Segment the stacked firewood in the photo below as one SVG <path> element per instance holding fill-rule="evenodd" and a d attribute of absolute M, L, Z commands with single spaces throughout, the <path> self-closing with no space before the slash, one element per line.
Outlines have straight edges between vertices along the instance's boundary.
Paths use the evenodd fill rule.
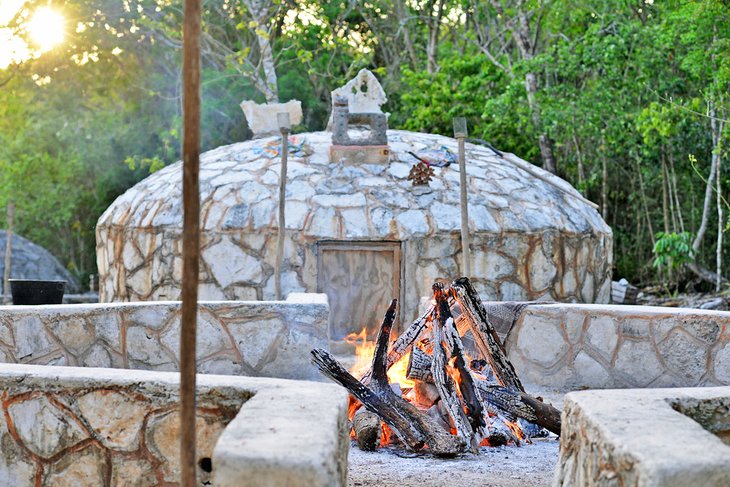
<path fill-rule="evenodd" d="M 392 301 L 383 319 L 376 342 L 371 369 L 358 379 L 351 374 L 324 349 L 312 350 L 313 362 L 323 374 L 345 387 L 351 394 L 352 427 L 359 446 L 364 449 L 375 449 L 383 442 L 382 433 L 393 434 L 409 451 L 428 451 L 437 456 L 452 456 L 469 451 L 475 452 L 480 445 L 518 444 L 527 436 L 523 429 L 545 429 L 560 435 L 560 412 L 538 398 L 528 395 L 514 369 L 478 295 L 467 278 L 459 278 L 448 288 L 439 283 L 433 284 L 434 300 L 428 310 L 391 343 L 390 336 L 396 316 L 397 299 Z M 407 377 L 414 380 L 414 387 L 404 395 L 400 388 L 389 383 L 387 370 L 410 352 Z M 479 357 L 470 357 L 464 342 L 474 348 Z"/>

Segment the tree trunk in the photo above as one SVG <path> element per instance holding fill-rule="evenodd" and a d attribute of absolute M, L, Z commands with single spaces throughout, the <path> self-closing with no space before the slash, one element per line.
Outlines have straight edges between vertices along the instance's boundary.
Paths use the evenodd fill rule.
<path fill-rule="evenodd" d="M 605 222 L 608 220 L 608 176 L 607 159 L 603 150 L 605 147 L 605 142 L 602 145 L 601 162 L 602 160 L 602 174 L 601 197 L 601 215 Z"/>
<path fill-rule="evenodd" d="M 724 224 L 721 177 L 721 163 L 722 161 L 720 153 L 717 156 L 716 180 L 717 184 L 716 189 L 716 199 L 718 218 L 718 229 L 716 255 L 716 290 L 718 293 L 721 289 L 722 283 L 722 252 Z M 717 121 L 718 126 L 717 130 L 718 140 L 718 145 L 723 129 L 723 122 Z"/>
<path fill-rule="evenodd" d="M 269 37 L 269 32 L 267 28 L 267 24 L 269 19 L 269 13 L 272 7 L 270 0 L 246 0 L 245 4 L 256 23 L 255 29 L 255 33 L 259 49 L 261 72 L 258 83 L 255 84 L 265 97 L 267 103 L 276 103 L 279 101 L 278 94 L 278 82 L 275 70 L 275 61 Z"/>
<path fill-rule="evenodd" d="M 693 250 L 696 258 L 700 252 L 700 248 L 708 227 L 710 208 L 712 199 L 713 185 L 716 178 L 719 155 L 720 134 L 718 130 L 718 123 L 716 119 L 717 112 L 715 107 L 714 102 L 710 102 L 709 112 L 712 136 L 712 151 L 710 171 L 709 175 L 706 181 L 705 195 L 702 216 L 700 226 L 692 245 Z"/>
<path fill-rule="evenodd" d="M 537 78 L 535 73 L 528 72 L 525 76 L 525 83 L 527 95 L 528 105 L 531 111 L 531 116 L 533 124 L 538 134 L 538 142 L 544 169 L 554 174 L 558 172 L 552 146 L 552 142 L 547 133 L 544 133 L 539 103 L 536 98 L 536 94 L 538 90 L 537 85 Z"/>
<path fill-rule="evenodd" d="M 444 4 L 445 0 L 439 0 L 436 7 L 436 12 L 430 11 L 428 12 L 429 18 L 429 32 L 427 44 L 427 70 L 429 74 L 435 73 L 438 67 L 437 61 L 438 53 L 439 34 L 444 8 Z"/>

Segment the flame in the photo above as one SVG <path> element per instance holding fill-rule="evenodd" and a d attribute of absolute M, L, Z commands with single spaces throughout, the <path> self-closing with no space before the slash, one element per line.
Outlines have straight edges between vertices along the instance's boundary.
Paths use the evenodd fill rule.
<path fill-rule="evenodd" d="M 375 341 L 368 339 L 367 330 L 364 326 L 359 333 L 350 333 L 344 339 L 345 343 L 355 345 L 355 364 L 350 368 L 350 372 L 357 378 L 361 377 L 370 370 L 375 349 Z M 397 362 L 390 367 L 387 374 L 391 384 L 399 384 L 402 389 L 412 388 L 415 384 L 414 381 L 406 378 L 407 369 L 410 353 L 408 353 Z"/>

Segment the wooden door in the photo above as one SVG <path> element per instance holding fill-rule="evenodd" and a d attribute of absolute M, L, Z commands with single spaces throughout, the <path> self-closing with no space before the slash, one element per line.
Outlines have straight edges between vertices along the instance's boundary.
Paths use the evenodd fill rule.
<path fill-rule="evenodd" d="M 330 340 L 341 340 L 351 332 L 358 333 L 364 326 L 368 331 L 368 337 L 372 339 L 376 336 L 382 318 L 391 300 L 395 298 L 400 299 L 401 253 L 400 242 L 358 242 L 324 241 L 318 243 L 318 292 L 328 294 L 330 309 Z"/>

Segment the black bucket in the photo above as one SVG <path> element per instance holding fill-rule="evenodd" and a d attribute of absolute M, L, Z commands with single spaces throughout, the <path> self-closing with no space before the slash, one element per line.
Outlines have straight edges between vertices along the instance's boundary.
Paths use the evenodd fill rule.
<path fill-rule="evenodd" d="M 21 279 L 9 279 L 13 305 L 33 305 L 56 304 L 62 304 L 66 281 L 62 280 L 43 280 Z"/>

